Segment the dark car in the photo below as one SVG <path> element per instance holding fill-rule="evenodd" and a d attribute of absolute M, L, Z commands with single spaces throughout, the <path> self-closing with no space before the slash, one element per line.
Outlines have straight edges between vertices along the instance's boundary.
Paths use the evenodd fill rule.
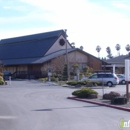
<path fill-rule="evenodd" d="M 7 71 L 5 71 L 4 70 L 3 75 L 4 80 L 9 80 L 9 79 L 11 76 L 11 72 Z"/>

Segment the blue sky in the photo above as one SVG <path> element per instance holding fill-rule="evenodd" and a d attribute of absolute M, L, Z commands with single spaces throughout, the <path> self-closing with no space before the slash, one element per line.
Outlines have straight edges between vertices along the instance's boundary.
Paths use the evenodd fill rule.
<path fill-rule="evenodd" d="M 106 47 L 110 47 L 112 51 L 113 56 L 117 56 L 117 52 L 115 47 L 118 42 L 121 46 L 120 54 L 127 54 L 125 47 L 128 44 L 130 44 L 130 0 L 5 0 L 0 0 L 0 39 L 20 36 L 38 33 L 56 30 L 63 29 L 67 29 L 68 39 L 70 43 L 75 42 L 75 46 L 78 47 L 83 46 L 85 51 L 95 56 L 98 56 L 98 53 L 96 51 L 96 45 L 102 46 L 101 47 L 100 57 L 106 57 L 107 55 L 106 51 Z"/>

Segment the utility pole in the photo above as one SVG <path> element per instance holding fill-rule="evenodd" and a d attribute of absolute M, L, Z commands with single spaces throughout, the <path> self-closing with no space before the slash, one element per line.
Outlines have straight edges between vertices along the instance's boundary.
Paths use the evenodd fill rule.
<path fill-rule="evenodd" d="M 70 78 L 69 65 L 68 54 L 67 41 L 67 37 L 68 37 L 66 32 L 68 31 L 65 29 L 65 38 L 66 50 L 66 57 L 67 67 L 67 71 L 68 80 L 69 82 Z"/>

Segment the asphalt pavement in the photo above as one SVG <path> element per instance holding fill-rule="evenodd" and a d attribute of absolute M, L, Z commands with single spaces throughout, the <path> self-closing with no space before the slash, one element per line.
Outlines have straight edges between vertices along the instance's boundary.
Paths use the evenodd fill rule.
<path fill-rule="evenodd" d="M 78 88 L 69 88 L 56 85 L 56 84 L 40 82 L 36 80 L 20 80 L 18 81 L 13 81 L 11 82 L 7 81 L 9 85 L 4 85 L 0 86 L 0 130 L 80 130 L 80 129 L 84 130 L 88 129 L 91 130 L 95 129 L 96 130 L 111 130 L 109 129 L 119 130 L 120 125 L 120 121 L 122 118 L 129 122 L 130 119 L 129 112 L 108 107 L 90 103 L 72 100 L 71 100 L 66 97 L 70 96 L 73 91 Z M 108 88 L 107 91 L 111 89 Z M 98 89 L 98 91 L 103 91 Z"/>

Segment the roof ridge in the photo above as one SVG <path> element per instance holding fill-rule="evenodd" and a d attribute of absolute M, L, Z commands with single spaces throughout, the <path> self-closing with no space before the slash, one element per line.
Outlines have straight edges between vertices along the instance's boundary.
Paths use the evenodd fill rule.
<path fill-rule="evenodd" d="M 56 31 L 51 31 L 40 33 L 33 34 L 21 36 L 4 39 L 1 39 L 0 42 L 0 44 L 11 43 L 23 42 L 28 41 L 32 41 L 36 40 L 49 38 L 58 36 L 63 32 L 65 31 L 62 30 L 54 30 Z"/>
<path fill-rule="evenodd" d="M 0 43 L 0 45 L 4 45 L 2 44 L 6 45 L 4 44 L 10 44 L 8 45 L 18 43 L 24 43 L 24 42 L 28 43 L 28 42 L 41 41 L 46 39 L 50 39 L 55 37 L 57 36 L 52 36 L 54 37 L 49 37 L 38 39 L 34 39 L 23 41 L 19 41 L 13 42 L 9 43 L 11 42 L 5 43 Z"/>

